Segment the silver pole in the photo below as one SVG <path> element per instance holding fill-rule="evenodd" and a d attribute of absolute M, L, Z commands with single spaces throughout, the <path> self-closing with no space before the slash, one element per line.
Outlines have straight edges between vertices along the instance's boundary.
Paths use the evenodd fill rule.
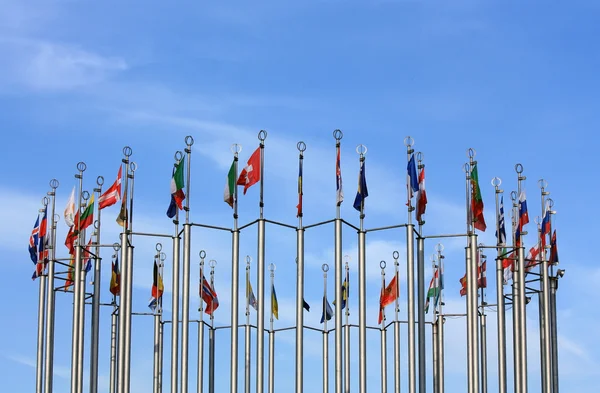
<path fill-rule="evenodd" d="M 444 323 L 445 321 L 443 311 L 443 292 L 442 290 L 444 266 L 444 257 L 442 254 L 443 246 L 440 242 L 436 247 L 438 254 L 438 281 L 440 289 L 438 308 L 437 330 L 438 336 L 437 348 L 438 354 L 438 368 L 437 372 L 438 378 L 438 393 L 444 393 L 445 386 L 444 381 L 445 372 L 444 367 Z"/>
<path fill-rule="evenodd" d="M 248 292 L 248 286 L 246 289 L 247 292 L 246 297 L 246 314 L 245 337 L 245 393 L 250 393 L 251 375 L 251 340 L 250 317 L 250 306 Z M 246 286 L 250 281 L 250 267 L 251 257 L 247 255 L 246 260 L 247 264 L 246 269 Z"/>
<path fill-rule="evenodd" d="M 349 258 L 350 258 L 347 254 L 345 257 L 345 270 L 347 287 L 346 288 L 346 295 L 347 299 L 346 302 L 345 317 L 344 334 L 344 393 L 350 393 L 350 335 L 349 312 L 349 288 L 350 284 L 349 277 Z"/>
<path fill-rule="evenodd" d="M 232 282 L 231 293 L 232 304 L 231 313 L 231 342 L 230 351 L 231 355 L 230 366 L 231 371 L 230 376 L 230 393 L 238 393 L 238 352 L 239 338 L 238 340 L 239 324 L 238 320 L 239 314 L 239 231 L 238 224 L 237 185 L 234 185 L 233 196 L 233 219 L 232 242 L 232 275 L 231 284 Z M 233 161 L 235 180 L 238 176 L 238 154 L 241 150 L 241 145 L 235 144 L 230 148 L 234 155 Z"/>
<path fill-rule="evenodd" d="M 200 393 L 203 391 L 203 380 L 204 340 L 204 333 L 203 310 L 204 303 L 202 297 L 203 288 L 204 272 L 204 260 L 206 256 L 206 252 L 202 249 L 199 254 L 200 258 L 199 267 L 199 277 L 200 299 L 198 331 L 197 377 L 197 392 Z"/>
<path fill-rule="evenodd" d="M 256 375 L 256 393 L 264 393 L 264 337 L 265 329 L 264 325 L 265 311 L 265 268 L 265 220 L 263 214 L 263 209 L 264 205 L 263 200 L 264 164 L 264 141 L 266 137 L 266 131 L 260 130 L 259 135 L 261 153 L 260 196 L 260 217 L 258 221 L 258 232 L 257 281 L 258 306 L 257 315 L 257 356 Z"/>
<path fill-rule="evenodd" d="M 162 322 L 161 318 L 162 314 L 162 297 L 158 298 L 154 316 L 154 328 L 153 369 L 153 393 L 160 393 L 161 389 L 162 359 Z M 157 243 L 156 248 L 155 262 L 158 266 L 158 275 L 162 278 L 164 275 L 164 261 L 166 258 L 165 254 L 161 252 L 163 244 Z"/>
<path fill-rule="evenodd" d="M 273 305 L 271 305 L 270 319 L 269 340 L 269 355 L 268 378 L 268 389 L 269 393 L 274 393 L 274 372 L 275 368 L 274 367 L 275 341 Z M 269 266 L 270 273 L 271 287 L 272 289 L 274 286 L 274 277 L 275 265 L 271 263 Z"/>
<path fill-rule="evenodd" d="M 303 215 L 301 210 L 298 216 L 297 241 L 297 255 L 296 300 L 296 345 L 295 349 L 296 355 L 295 363 L 296 367 L 295 372 L 295 389 L 296 393 L 303 393 L 303 331 L 304 325 L 303 318 L 304 286 L 304 230 L 302 221 Z M 306 144 L 303 142 L 298 142 L 297 147 L 299 151 L 299 163 L 300 171 L 303 167 L 303 153 L 306 149 Z"/>
<path fill-rule="evenodd" d="M 425 300 L 425 271 L 424 242 L 424 238 L 420 237 L 422 232 L 422 225 L 419 225 L 419 237 L 417 237 L 417 285 L 418 325 L 418 343 L 419 355 L 418 359 L 419 363 L 419 393 L 426 393 L 426 370 L 425 325 L 425 312 L 424 308 Z"/>
<path fill-rule="evenodd" d="M 129 221 L 129 214 L 126 214 L 123 224 L 123 229 L 120 235 L 121 271 L 121 278 L 119 288 L 118 330 L 116 366 L 117 370 L 116 377 L 116 389 L 117 393 L 127 393 L 124 386 L 125 380 L 125 357 L 126 347 L 125 340 L 127 320 L 126 315 L 126 311 L 128 303 L 127 280 L 129 273 L 129 267 L 126 262 L 127 258 L 128 239 L 127 236 Z M 122 160 L 124 179 L 124 190 L 122 203 L 128 210 L 129 200 L 129 158 L 132 153 L 131 147 L 123 147 L 124 156 Z"/>
<path fill-rule="evenodd" d="M 438 383 L 439 379 L 438 374 L 439 365 L 438 364 L 438 324 L 437 320 L 432 323 L 432 361 L 433 365 L 432 370 L 433 377 L 432 379 L 433 393 L 439 393 Z"/>
<path fill-rule="evenodd" d="M 552 341 L 551 345 L 552 357 L 552 383 L 553 393 L 559 393 L 559 380 L 558 357 L 557 328 L 557 317 L 556 298 L 556 294 L 558 287 L 558 276 L 549 277 L 550 295 L 550 313 L 551 337 Z"/>
<path fill-rule="evenodd" d="M 409 393 L 416 393 L 416 364 L 415 341 L 415 332 L 414 281 L 415 280 L 414 273 L 415 264 L 414 257 L 414 225 L 412 222 L 412 212 L 414 209 L 410 195 L 411 195 L 410 177 L 407 171 L 407 188 L 408 222 L 406 230 L 407 242 L 407 303 L 408 325 L 408 389 Z M 414 151 L 412 147 L 414 140 L 410 137 L 406 137 L 404 141 L 407 148 L 407 162 L 410 161 L 411 155 Z"/>
<path fill-rule="evenodd" d="M 80 366 L 78 356 L 80 334 L 80 330 L 79 326 L 80 322 L 79 315 L 80 289 L 81 283 L 79 279 L 79 272 L 81 269 L 81 232 L 77 236 L 75 251 L 75 265 L 72 273 L 73 285 L 73 310 L 72 333 L 71 371 L 71 393 L 78 393 L 79 379 L 79 370 Z M 74 176 L 79 180 L 79 190 L 77 207 L 79 216 L 81 212 L 82 186 L 83 180 L 83 173 L 87 167 L 84 162 L 78 162 L 77 167 L 79 173 Z M 79 232 L 79 227 L 75 229 Z"/>
<path fill-rule="evenodd" d="M 548 392 L 550 390 L 550 386 L 546 385 L 546 370 L 544 369 L 548 355 L 545 351 L 545 342 L 547 341 L 548 337 L 544 335 L 544 331 L 546 323 L 544 319 L 543 293 L 540 291 L 538 298 L 538 308 L 539 328 L 540 348 L 541 380 L 541 392 L 544 393 Z M 544 285 L 541 281 L 539 285 Z M 543 273 L 540 271 L 540 277 Z M 541 271 L 542 266 L 540 264 L 540 269 Z"/>
<path fill-rule="evenodd" d="M 171 385 L 171 393 L 178 393 L 179 346 L 179 299 L 180 259 L 180 243 L 178 219 L 178 214 L 174 222 L 173 251 L 172 284 L 172 302 L 171 345 L 171 373 L 170 377 Z M 200 289 L 202 286 L 202 282 L 200 282 Z"/>
<path fill-rule="evenodd" d="M 496 231 L 498 239 L 497 246 L 498 244 L 496 262 L 496 293 L 497 315 L 497 327 L 498 343 L 497 347 L 498 355 L 498 389 L 499 393 L 507 393 L 506 379 L 507 377 L 506 366 L 506 341 L 505 310 L 504 289 L 503 260 L 506 256 L 502 254 L 506 251 L 499 246 L 505 246 L 505 239 L 501 239 L 500 234 L 501 223 L 500 222 L 500 215 L 499 196 L 504 191 L 500 189 L 501 182 L 500 178 L 495 177 L 492 182 L 495 188 Z"/>
<path fill-rule="evenodd" d="M 512 302 L 513 326 L 513 349 L 514 391 L 518 393 L 521 385 L 520 381 L 521 377 L 520 370 L 520 353 L 521 347 L 519 338 L 520 327 L 520 313 L 518 312 L 519 284 L 519 276 L 518 272 L 520 267 L 516 260 L 512 260 L 513 267 Z M 512 221 L 512 243 L 515 248 L 517 244 L 515 228 L 518 224 L 518 217 L 517 192 L 511 191 L 512 211 L 511 217 Z"/>
<path fill-rule="evenodd" d="M 366 318 L 366 232 L 364 229 L 364 198 L 360 207 L 360 222 L 358 236 L 358 271 L 359 293 L 359 391 L 363 393 L 367 391 L 367 353 L 366 348 L 367 344 L 366 329 L 367 331 Z M 338 393 L 337 386 L 341 386 L 341 368 L 341 356 L 338 360 L 338 347 L 341 351 L 341 319 L 336 317 L 336 393 Z M 336 267 L 336 299 L 341 299 L 341 259 L 340 265 Z M 358 154 L 359 152 L 361 165 L 364 165 L 366 149 L 364 145 L 358 145 L 357 150 Z M 341 312 L 341 302 L 336 302 L 336 312 Z M 338 383 L 338 373 L 340 378 Z"/>
<path fill-rule="evenodd" d="M 55 302 L 54 283 L 55 279 L 56 237 L 57 219 L 55 216 L 55 209 L 56 201 L 55 196 L 59 183 L 55 178 L 50 181 L 51 190 L 48 194 L 51 200 L 50 237 L 51 243 L 48 252 L 48 267 L 47 290 L 46 313 L 45 342 L 45 363 L 44 370 L 45 374 L 44 381 L 44 389 L 45 393 L 52 393 L 53 387 L 53 369 L 54 347 L 55 308 Z"/>
<path fill-rule="evenodd" d="M 541 310 L 540 321 L 543 322 L 540 332 L 543 339 L 541 344 L 543 349 L 541 352 L 544 354 L 542 368 L 542 375 L 544 380 L 542 384 L 544 393 L 551 393 L 552 389 L 552 376 L 551 347 L 550 310 L 550 290 L 548 270 L 548 261 L 545 249 L 541 251 L 542 260 L 541 271 L 541 287 L 542 291 L 541 296 Z M 550 193 L 545 191 L 546 181 L 542 179 L 540 182 L 542 205 L 542 218 L 546 213 L 546 209 L 551 209 L 546 207 L 546 202 L 545 197 Z M 552 210 L 547 213 L 551 214 Z"/>
<path fill-rule="evenodd" d="M 81 257 L 81 270 L 75 273 L 81 283 L 79 290 L 80 290 L 79 299 L 79 309 L 78 313 L 79 321 L 79 339 L 77 352 L 78 370 L 78 393 L 83 393 L 83 386 L 84 378 L 83 374 L 84 362 L 85 327 L 85 317 L 86 283 L 86 273 L 83 264 L 83 254 Z M 86 245 L 85 240 L 86 234 L 84 229 L 82 232 L 82 242 Z"/>
<path fill-rule="evenodd" d="M 394 392 L 399 393 L 400 391 L 400 382 L 401 378 L 400 367 L 400 347 L 401 343 L 400 338 L 399 306 L 399 299 L 400 298 L 396 297 L 394 303 Z M 399 286 L 399 252 L 394 250 L 393 254 L 394 264 L 394 268 L 395 276 L 397 280 Z"/>
<path fill-rule="evenodd" d="M 465 167 L 467 169 L 466 193 L 468 221 L 467 222 L 467 229 L 469 236 L 468 242 L 466 263 L 467 285 L 467 344 L 469 393 L 474 393 L 479 391 L 479 377 L 478 373 L 479 357 L 478 347 L 477 298 L 477 236 L 474 228 L 472 224 L 473 217 L 470 213 L 471 209 L 470 205 L 471 171 L 476 163 L 474 160 L 475 152 L 473 149 L 468 149 L 469 162 Z"/>
<path fill-rule="evenodd" d="M 385 315 L 385 311 L 382 307 L 381 312 L 383 316 L 381 322 L 380 330 L 381 338 L 381 378 L 381 393 L 387 393 L 387 350 L 386 329 L 385 325 L 386 321 Z M 385 261 L 380 261 L 381 271 L 381 277 L 382 293 L 385 289 Z"/>
<path fill-rule="evenodd" d="M 164 323 L 162 320 L 162 312 L 161 315 L 161 320 L 159 326 L 159 361 L 158 365 L 159 369 L 158 376 L 158 393 L 162 393 L 163 389 L 162 390 L 163 382 L 163 370 L 164 348 Z"/>
<path fill-rule="evenodd" d="M 98 389 L 98 380 L 99 336 L 100 314 L 101 265 L 100 252 L 100 248 L 101 240 L 100 236 L 101 222 L 101 209 L 98 208 L 98 217 L 96 221 L 96 242 L 94 264 L 94 272 L 93 291 L 92 304 L 91 327 L 90 362 L 90 393 L 97 393 Z M 102 186 L 105 180 L 100 175 L 97 179 L 98 188 L 94 189 L 99 199 L 102 194 Z"/>
<path fill-rule="evenodd" d="M 182 322 L 181 375 L 181 393 L 188 393 L 188 387 L 189 379 L 188 375 L 189 347 L 189 313 L 190 291 L 190 267 L 191 262 L 190 258 L 191 242 L 191 226 L 189 222 L 189 218 L 190 210 L 189 206 L 191 197 L 190 192 L 191 184 L 191 147 L 194 143 L 192 136 L 186 136 L 185 140 L 186 146 L 184 150 L 187 156 L 186 187 L 186 196 L 184 209 L 185 211 L 185 222 L 183 226 L 183 246 L 182 297 Z"/>
<path fill-rule="evenodd" d="M 160 367 L 159 362 L 160 364 L 160 329 L 161 323 L 160 318 L 160 314 L 156 313 L 154 316 L 154 334 L 153 367 L 153 393 L 160 393 L 159 383 L 159 379 Z"/>
<path fill-rule="evenodd" d="M 111 341 L 110 356 L 109 379 L 109 393 L 115 393 L 117 390 L 116 382 L 117 382 L 117 324 L 117 308 L 116 303 L 113 307 L 113 310 L 111 314 Z"/>
<path fill-rule="evenodd" d="M 487 393 L 487 335 L 486 318 L 487 318 L 482 305 L 482 312 L 479 319 L 480 321 L 480 326 L 481 364 L 481 393 Z"/>
<path fill-rule="evenodd" d="M 121 304 L 125 303 L 123 315 L 125 324 L 124 335 L 122 339 L 124 342 L 124 357 L 118 361 L 124 363 L 123 393 L 128 393 L 130 390 L 130 379 L 131 375 L 130 371 L 131 361 L 131 332 L 132 310 L 133 270 L 133 252 L 132 237 L 131 233 L 133 230 L 133 211 L 134 189 L 134 173 L 136 169 L 136 165 L 133 161 L 129 166 L 131 172 L 128 176 L 131 180 L 129 203 L 128 222 L 126 241 L 127 241 L 126 254 L 126 261 L 124 264 L 127 268 L 126 284 L 125 288 L 127 293 L 126 302 L 121 298 Z M 121 336 L 118 340 L 121 341 Z"/>
<path fill-rule="evenodd" d="M 324 318 L 323 321 L 323 393 L 328 393 L 329 389 L 329 359 L 328 352 L 329 346 L 328 339 L 327 320 L 326 315 L 327 275 L 329 268 L 327 264 L 322 264 L 323 276 L 323 291 L 322 310 Z M 336 314 L 336 325 L 338 317 Z M 336 310 L 337 308 L 337 302 L 336 300 Z M 336 272 L 337 275 L 337 269 Z M 336 387 L 337 390 L 337 384 Z"/>
<path fill-rule="evenodd" d="M 528 386 L 527 371 L 527 342 L 526 319 L 526 306 L 527 302 L 526 287 L 526 271 L 525 266 L 524 243 L 523 245 L 525 231 L 521 231 L 520 247 L 518 249 L 518 263 L 520 267 L 518 272 L 519 278 L 519 301 L 517 309 L 520 315 L 520 322 L 519 326 L 520 330 L 518 338 L 521 346 L 520 357 L 520 368 L 521 380 L 520 393 L 527 393 Z M 517 164 L 515 168 L 518 175 L 518 190 L 519 198 L 522 190 L 521 183 L 527 178 L 522 175 L 523 169 L 522 164 Z"/>
<path fill-rule="evenodd" d="M 44 332 L 46 304 L 46 276 L 42 274 L 39 278 L 38 314 L 37 348 L 36 369 L 36 392 L 43 392 L 44 362 Z M 39 241 L 46 241 L 43 239 L 39 239 Z M 38 263 L 45 263 L 42 261 L 38 261 Z"/>
<path fill-rule="evenodd" d="M 209 331 L 209 393 L 215 393 L 215 340 L 214 317 L 214 311 L 210 315 L 210 323 L 211 323 Z M 214 288 L 214 269 L 216 265 L 216 261 L 212 259 L 209 263 L 211 270 L 211 274 L 210 283 L 212 288 Z"/>
<path fill-rule="evenodd" d="M 335 275 L 334 291 L 336 300 L 335 308 L 336 317 L 335 321 L 335 330 L 334 334 L 335 346 L 335 366 L 336 370 L 335 375 L 335 393 L 342 393 L 341 369 L 342 365 L 337 361 L 341 361 L 341 318 L 337 318 L 337 313 L 341 311 L 341 302 L 336 299 L 341 299 L 341 284 L 338 286 L 338 281 L 341 281 L 342 261 L 342 222 L 340 214 L 340 206 L 338 205 L 336 209 L 336 218 L 334 223 L 335 237 L 334 263 Z M 323 340 L 327 340 L 328 332 L 324 332 Z M 350 390 L 349 383 L 346 387 L 346 391 Z M 359 251 L 360 247 L 360 232 L 359 234 Z M 358 378 L 362 380 L 362 374 L 360 374 Z M 338 279 L 338 275 L 340 275 L 339 280 Z"/>

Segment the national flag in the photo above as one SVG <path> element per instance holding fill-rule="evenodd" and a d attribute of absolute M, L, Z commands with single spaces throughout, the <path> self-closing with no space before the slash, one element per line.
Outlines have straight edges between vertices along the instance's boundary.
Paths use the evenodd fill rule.
<path fill-rule="evenodd" d="M 38 261 L 38 254 L 39 238 L 40 222 L 39 213 L 30 236 L 28 249 L 29 251 L 31 260 L 35 265 Z"/>
<path fill-rule="evenodd" d="M 32 275 L 32 280 L 34 280 L 39 277 L 43 275 L 45 264 L 43 263 L 36 263 L 35 265 L 35 269 Z"/>
<path fill-rule="evenodd" d="M 278 303 L 275 289 L 274 284 L 272 284 L 271 299 L 271 312 L 273 316 L 277 319 L 278 319 Z"/>
<path fill-rule="evenodd" d="M 219 304 L 218 297 L 214 289 L 206 279 L 203 275 L 202 287 L 201 285 L 200 290 L 200 295 L 203 300 L 206 304 L 205 313 L 210 315 L 218 308 Z"/>
<path fill-rule="evenodd" d="M 48 251 L 47 247 L 49 243 L 48 244 L 47 229 L 47 206 L 45 206 L 42 216 L 42 219 L 39 226 L 38 241 L 38 263 L 42 263 L 45 265 L 48 261 Z"/>
<path fill-rule="evenodd" d="M 550 244 L 551 245 L 549 262 L 552 263 L 558 263 L 559 261 L 557 245 L 556 236 L 556 230 L 554 230 L 553 233 Z"/>
<path fill-rule="evenodd" d="M 74 226 L 75 208 L 75 186 L 74 186 L 71 193 L 65 209 L 64 212 L 65 223 L 70 227 Z"/>
<path fill-rule="evenodd" d="M 121 276 L 119 267 L 118 262 L 118 255 L 115 260 L 112 264 L 111 275 L 110 285 L 109 289 L 111 293 L 115 296 L 119 296 L 120 288 L 120 284 Z"/>
<path fill-rule="evenodd" d="M 118 172 L 117 178 L 110 188 L 105 191 L 98 199 L 98 209 L 102 210 L 103 208 L 111 206 L 115 204 L 120 200 L 121 194 L 122 165 L 120 166 Z"/>
<path fill-rule="evenodd" d="M 235 159 L 232 163 L 227 176 L 227 180 L 224 191 L 224 201 L 233 208 L 236 182 L 235 163 Z"/>
<path fill-rule="evenodd" d="M 459 281 L 461 285 L 460 294 L 461 297 L 466 295 L 467 293 L 467 277 L 466 272 L 465 274 Z"/>
<path fill-rule="evenodd" d="M 301 217 L 303 214 L 303 164 L 303 160 L 300 160 L 299 165 L 298 186 L 298 198 L 297 213 L 297 217 Z"/>
<path fill-rule="evenodd" d="M 413 194 L 419 190 L 419 181 L 417 177 L 417 171 L 414 154 L 412 154 L 407 166 L 408 182 L 409 184 L 407 185 L 409 198 L 410 200 L 413 196 Z"/>
<path fill-rule="evenodd" d="M 236 184 L 244 186 L 244 196 L 246 193 L 247 189 L 261 180 L 261 147 L 258 147 L 253 153 L 247 162 L 247 166 L 242 170 L 239 177 Z"/>
<path fill-rule="evenodd" d="M 310 305 L 303 299 L 303 308 L 307 310 L 305 311 L 308 311 L 309 313 L 310 309 Z"/>
<path fill-rule="evenodd" d="M 386 306 L 392 303 L 397 299 L 399 294 L 397 281 L 397 277 L 395 274 L 394 277 L 386 287 L 382 289 L 380 296 L 380 309 L 378 323 L 380 323 L 383 319 L 383 311 Z"/>
<path fill-rule="evenodd" d="M 75 258 L 73 254 L 71 254 L 69 265 L 67 272 L 67 277 L 65 282 L 64 291 L 67 291 L 72 284 L 73 286 L 74 280 L 74 276 Z"/>
<path fill-rule="evenodd" d="M 526 196 L 524 189 L 519 195 L 518 208 L 519 209 L 518 214 L 518 220 L 516 232 L 515 237 L 516 235 L 516 246 L 520 248 L 521 242 L 521 236 L 524 227 L 529 221 L 528 213 L 527 209 Z"/>
<path fill-rule="evenodd" d="M 483 213 L 484 205 L 478 180 L 478 175 L 477 164 L 475 163 L 472 168 L 470 176 L 471 180 L 471 217 L 473 224 L 474 228 L 482 231 L 486 231 L 486 225 Z"/>
<path fill-rule="evenodd" d="M 85 248 L 84 246 L 84 254 L 83 252 L 84 261 L 82 264 L 83 268 L 86 273 L 90 272 L 92 268 L 92 255 L 90 251 L 92 242 L 91 237 L 90 238 Z"/>
<path fill-rule="evenodd" d="M 485 288 L 487 287 L 486 268 L 486 260 L 484 260 L 478 267 L 478 274 L 477 287 L 480 288 Z"/>
<path fill-rule="evenodd" d="M 433 274 L 426 297 L 425 308 L 425 312 L 428 313 L 429 306 L 431 297 L 434 299 L 434 307 L 436 307 L 439 301 L 441 290 L 440 282 L 439 277 L 439 269 L 436 267 Z"/>
<path fill-rule="evenodd" d="M 525 260 L 525 267 L 527 273 L 541 262 L 539 257 L 541 249 L 539 243 L 538 243 L 530 249 L 528 254 Z"/>
<path fill-rule="evenodd" d="M 74 243 L 78 236 L 78 231 L 74 230 L 75 226 L 74 225 L 70 227 L 65 240 L 65 246 L 68 248 L 70 256 L 75 254 L 75 250 Z"/>
<path fill-rule="evenodd" d="M 551 229 L 550 208 L 548 204 L 546 204 L 545 212 L 541 225 L 541 244 L 543 249 L 545 248 L 546 244 L 546 237 L 551 234 L 550 233 Z"/>
<path fill-rule="evenodd" d="M 164 286 L 162 278 L 160 274 L 158 264 L 156 260 L 154 261 L 153 278 L 153 283 L 151 291 L 151 299 L 148 307 L 154 311 L 158 305 L 162 297 L 164 290 Z"/>
<path fill-rule="evenodd" d="M 419 170 L 419 186 L 417 195 L 416 200 L 416 221 L 422 221 L 422 215 L 426 212 L 427 198 L 425 187 L 425 174 L 424 167 Z"/>
<path fill-rule="evenodd" d="M 514 266 L 515 254 L 513 251 L 509 256 L 504 258 L 502 262 L 504 280 L 504 284 L 509 283 L 507 282 L 513 278 Z M 503 249 L 503 254 L 505 254 L 507 249 Z"/>
<path fill-rule="evenodd" d="M 358 180 L 358 188 L 356 197 L 353 205 L 356 210 L 360 211 L 365 199 L 368 195 L 365 173 L 365 161 L 361 160 L 359 175 Z"/>
<path fill-rule="evenodd" d="M 116 222 L 125 229 L 127 229 L 128 223 L 128 216 L 127 203 L 128 199 L 127 194 L 127 189 L 126 187 L 123 193 L 123 196 L 119 213 L 116 219 Z"/>
<path fill-rule="evenodd" d="M 95 195 L 92 193 L 91 197 L 81 216 L 78 211 L 75 217 L 74 222 L 74 226 L 76 231 L 81 231 L 92 225 L 93 221 L 94 221 L 93 217 L 94 209 Z"/>
<path fill-rule="evenodd" d="M 325 295 L 323 298 L 323 309 L 321 318 L 320 323 L 324 323 L 325 319 L 326 320 L 328 321 L 332 319 L 333 315 L 333 311 L 331 306 L 326 297 Z"/>
<path fill-rule="evenodd" d="M 501 198 L 497 220 L 498 226 L 497 224 L 497 229 L 495 234 L 497 238 L 497 244 L 500 245 L 505 245 L 506 243 L 505 218 L 504 220 L 504 217 L 503 196 Z"/>
<path fill-rule="evenodd" d="M 336 200 L 338 207 L 343 201 L 344 197 L 342 183 L 341 169 L 340 154 L 340 148 L 339 144 L 336 148 L 337 152 L 336 165 Z"/>
<path fill-rule="evenodd" d="M 185 195 L 183 190 L 184 186 L 184 166 L 185 156 L 183 156 L 179 162 L 175 166 L 173 170 L 173 174 L 170 185 L 171 198 L 169 206 L 166 214 L 170 218 L 174 218 L 177 212 L 177 209 L 182 210 L 184 205 L 182 203 L 185 198 Z"/>
<path fill-rule="evenodd" d="M 257 310 L 257 301 L 254 293 L 252 288 L 250 280 L 247 277 L 246 286 L 246 294 L 248 302 L 248 304 L 256 310 Z"/>
<path fill-rule="evenodd" d="M 349 290 L 347 278 L 346 276 L 341 287 L 342 298 L 341 309 L 343 309 L 346 307 L 348 296 L 348 290 Z M 332 303 L 335 307 L 336 303 L 335 298 Z"/>

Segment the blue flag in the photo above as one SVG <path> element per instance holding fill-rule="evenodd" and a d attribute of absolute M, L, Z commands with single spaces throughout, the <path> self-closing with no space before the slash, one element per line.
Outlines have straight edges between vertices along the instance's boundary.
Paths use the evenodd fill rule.
<path fill-rule="evenodd" d="M 503 196 L 502 196 L 499 208 L 498 225 L 499 230 L 496 231 L 496 234 L 498 245 L 502 245 L 506 244 L 506 235 L 505 226 L 504 213 L 503 200 Z"/>
<path fill-rule="evenodd" d="M 414 154 L 412 154 L 407 166 L 407 170 L 409 178 L 409 197 L 412 198 L 414 192 L 417 192 L 419 189 L 419 182 L 418 180 Z"/>
<path fill-rule="evenodd" d="M 356 210 L 361 211 L 361 206 L 364 202 L 365 199 L 368 195 L 365 173 L 365 163 L 362 159 L 361 163 L 358 182 L 358 189 L 356 197 L 353 205 Z"/>
<path fill-rule="evenodd" d="M 330 321 L 333 316 L 333 311 L 326 297 L 324 295 L 323 300 L 323 312 L 321 318 L 320 323 L 324 323 L 325 319 Z"/>

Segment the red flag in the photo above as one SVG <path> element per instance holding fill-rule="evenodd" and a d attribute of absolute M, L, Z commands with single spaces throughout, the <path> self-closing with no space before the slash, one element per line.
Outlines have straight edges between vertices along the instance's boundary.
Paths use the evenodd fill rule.
<path fill-rule="evenodd" d="M 202 284 L 200 288 L 200 293 L 201 297 L 206 304 L 205 313 L 207 314 L 211 314 L 218 308 L 219 304 L 218 297 L 214 289 L 206 279 L 204 276 L 203 279 Z"/>
<path fill-rule="evenodd" d="M 466 272 L 465 275 L 459 280 L 461 285 L 460 293 L 461 297 L 466 295 L 467 293 L 467 281 Z"/>
<path fill-rule="evenodd" d="M 397 279 L 396 274 L 384 290 L 382 287 L 382 291 L 380 295 L 380 303 L 379 322 L 380 324 L 383 317 L 383 308 L 388 305 L 392 303 L 397 299 L 399 294 L 398 291 Z"/>
<path fill-rule="evenodd" d="M 261 163 L 261 147 L 258 147 L 248 160 L 247 165 L 242 171 L 237 181 L 237 185 L 244 185 L 244 194 L 246 194 L 247 189 L 251 186 L 260 181 Z"/>
<path fill-rule="evenodd" d="M 103 208 L 111 206 L 117 203 L 120 199 L 121 191 L 121 186 L 122 168 L 120 165 L 117 178 L 111 187 L 104 192 L 99 198 L 98 201 L 99 206 L 99 210 L 103 209 Z"/>
<path fill-rule="evenodd" d="M 419 187 L 417 196 L 416 201 L 416 217 L 417 221 L 422 221 L 422 216 L 426 212 L 427 197 L 425 187 L 425 179 L 424 166 L 419 173 Z"/>

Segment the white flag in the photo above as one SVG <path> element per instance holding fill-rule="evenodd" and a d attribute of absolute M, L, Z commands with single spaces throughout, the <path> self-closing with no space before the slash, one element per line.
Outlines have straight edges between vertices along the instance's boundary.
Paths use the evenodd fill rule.
<path fill-rule="evenodd" d="M 74 226 L 75 206 L 75 186 L 74 186 L 66 207 L 64 211 L 64 216 L 66 224 L 70 227 Z"/>

